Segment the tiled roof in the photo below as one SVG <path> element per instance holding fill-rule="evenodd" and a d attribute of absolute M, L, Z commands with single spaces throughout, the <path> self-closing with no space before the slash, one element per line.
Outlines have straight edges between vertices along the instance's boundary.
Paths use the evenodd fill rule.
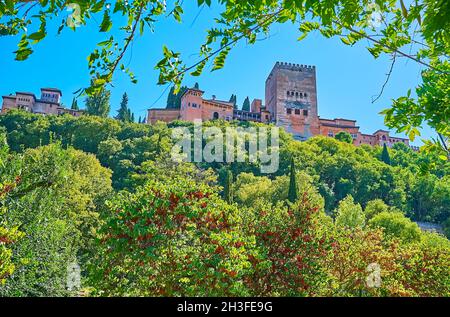
<path fill-rule="evenodd" d="M 204 99 L 204 101 L 215 103 L 217 103 L 232 107 L 234 108 L 234 104 L 230 102 L 214 99 Z"/>

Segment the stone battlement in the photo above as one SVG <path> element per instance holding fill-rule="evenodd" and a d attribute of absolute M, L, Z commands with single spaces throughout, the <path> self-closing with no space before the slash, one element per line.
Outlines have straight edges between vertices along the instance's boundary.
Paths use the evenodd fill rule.
<path fill-rule="evenodd" d="M 314 71 L 316 67 L 313 65 L 307 65 L 299 64 L 284 62 L 276 62 L 274 68 L 283 69 L 287 69 L 297 71 Z"/>

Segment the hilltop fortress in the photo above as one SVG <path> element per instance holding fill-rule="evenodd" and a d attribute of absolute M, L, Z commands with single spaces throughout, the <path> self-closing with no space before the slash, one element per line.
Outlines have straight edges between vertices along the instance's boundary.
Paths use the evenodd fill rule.
<path fill-rule="evenodd" d="M 181 97 L 181 105 L 179 109 L 149 109 L 146 122 L 152 124 L 158 121 L 170 122 L 174 120 L 182 120 L 189 121 L 200 120 L 204 121 L 217 119 L 261 122 L 266 123 L 271 123 L 283 128 L 297 140 L 305 140 L 313 136 L 318 135 L 333 137 L 341 131 L 347 132 L 352 136 L 354 145 L 368 144 L 373 146 L 386 144 L 389 148 L 396 143 L 402 143 L 409 146 L 409 140 L 405 138 L 391 137 L 388 131 L 379 129 L 372 134 L 363 134 L 355 120 L 339 118 L 331 119 L 321 118 L 318 114 L 318 109 L 316 79 L 316 67 L 314 66 L 277 62 L 271 71 L 265 82 L 265 105 L 261 99 L 254 99 L 251 104 L 250 111 L 236 109 L 233 102 L 219 100 L 213 95 L 211 99 L 204 98 L 204 91 L 194 88 L 187 89 Z M 33 93 L 24 92 L 3 96 L 1 114 L 13 109 L 21 109 L 29 112 L 47 115 L 56 115 L 69 114 L 75 116 L 83 115 L 83 110 L 66 109 L 61 102 L 62 92 L 56 88 L 42 88 L 39 100 Z M 418 148 L 411 146 L 414 150 Z"/>
<path fill-rule="evenodd" d="M 192 88 L 186 90 L 181 99 L 181 109 L 148 109 L 147 123 L 153 124 L 157 121 L 169 122 L 175 120 L 185 120 L 185 121 L 222 119 L 227 120 L 253 121 L 267 123 L 272 123 L 283 128 L 293 135 L 295 139 L 304 140 L 316 135 L 321 135 L 333 137 L 339 132 L 344 131 L 350 133 L 355 145 L 368 144 L 373 146 L 385 144 L 390 147 L 394 144 L 400 142 L 409 146 L 409 139 L 389 136 L 389 131 L 383 130 L 378 130 L 372 134 L 365 134 L 360 132 L 355 120 L 339 118 L 331 119 L 320 118 L 318 111 L 316 75 L 316 66 L 277 62 L 265 82 L 265 105 L 261 99 L 253 99 L 250 111 L 237 110 L 231 102 L 217 100 L 214 95 L 211 100 L 203 98 L 204 91 Z"/>

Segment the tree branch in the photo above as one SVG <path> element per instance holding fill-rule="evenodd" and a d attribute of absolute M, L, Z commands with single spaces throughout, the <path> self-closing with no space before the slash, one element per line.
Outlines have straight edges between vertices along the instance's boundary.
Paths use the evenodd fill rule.
<path fill-rule="evenodd" d="M 279 15 L 284 9 L 280 9 L 280 10 L 276 12 L 269 15 L 263 22 L 259 23 L 255 26 L 249 30 L 247 34 L 242 34 L 235 39 L 229 42 L 213 52 L 209 54 L 204 58 L 194 64 L 183 70 L 177 74 L 176 78 L 189 71 L 196 67 L 202 63 L 208 60 L 212 57 L 216 55 L 226 48 L 236 43 L 243 38 L 249 33 L 253 33 L 253 32 L 257 31 L 264 26 L 273 18 Z"/>
<path fill-rule="evenodd" d="M 410 59 L 431 69 L 432 69 L 437 72 L 443 74 L 449 74 L 449 73 L 436 68 L 433 66 L 417 58 L 407 54 L 401 51 L 396 48 L 394 48 L 382 43 L 379 41 L 371 37 L 366 34 L 355 29 L 349 26 L 344 25 L 338 21 L 334 20 L 333 22 L 342 27 L 377 44 L 382 46 L 392 51 L 392 53 L 396 52 L 398 54 L 402 56 Z"/>
<path fill-rule="evenodd" d="M 118 65 L 123 58 L 130 44 L 134 38 L 135 33 L 139 22 L 141 17 L 144 10 L 145 5 L 142 5 L 136 17 L 133 25 L 132 28 L 130 36 L 126 38 L 126 41 L 122 51 L 120 54 L 114 62 L 112 67 L 109 72 L 109 75 L 113 74 L 115 71 Z"/>
<path fill-rule="evenodd" d="M 381 97 L 388 82 L 392 73 L 393 69 L 396 59 L 396 53 L 395 51 L 392 58 L 392 62 L 389 70 L 387 74 L 385 75 L 387 76 L 385 81 L 383 85 L 382 86 L 381 90 L 378 95 L 374 98 L 372 98 L 372 103 L 374 103 Z"/>

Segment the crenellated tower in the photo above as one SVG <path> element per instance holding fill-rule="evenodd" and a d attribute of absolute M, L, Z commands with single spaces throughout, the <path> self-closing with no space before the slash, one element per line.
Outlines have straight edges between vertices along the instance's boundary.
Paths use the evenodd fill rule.
<path fill-rule="evenodd" d="M 315 66 L 288 63 L 284 62 L 277 62 L 273 68 L 266 81 L 265 88 L 265 99 L 266 109 L 271 113 L 276 125 L 284 127 L 287 132 L 291 133 L 298 139 L 306 139 L 314 135 L 319 134 L 319 123 L 317 101 L 316 74 L 316 70 Z"/>

